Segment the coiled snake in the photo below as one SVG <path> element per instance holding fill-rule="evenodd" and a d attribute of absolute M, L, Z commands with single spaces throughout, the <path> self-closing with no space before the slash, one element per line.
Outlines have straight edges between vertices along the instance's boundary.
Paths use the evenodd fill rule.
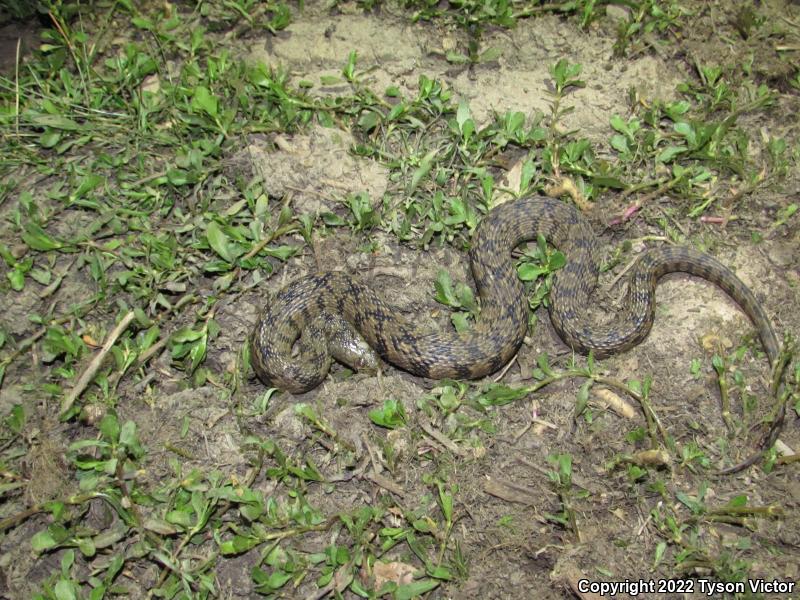
<path fill-rule="evenodd" d="M 576 209 L 559 201 L 543 197 L 530 197 L 496 207 L 484 217 L 476 232 L 470 255 L 472 271 L 481 303 L 480 316 L 472 329 L 463 335 L 452 330 L 428 332 L 404 317 L 368 286 L 342 272 L 328 272 L 302 277 L 281 290 L 261 313 L 250 341 L 251 357 L 256 374 L 265 383 L 297 394 L 307 391 L 320 384 L 328 372 L 333 355 L 357 368 L 372 359 L 347 346 L 358 345 L 342 327 L 353 329 L 384 360 L 416 375 L 432 378 L 478 378 L 496 371 L 514 357 L 527 331 L 528 307 L 522 282 L 518 279 L 510 253 L 518 244 L 541 235 L 565 254 L 568 263 L 556 273 L 550 293 L 550 318 L 561 339 L 575 351 L 603 356 L 627 350 L 644 340 L 651 328 L 655 313 L 654 297 L 657 280 L 664 274 L 677 271 L 689 273 L 715 283 L 734 299 L 753 322 L 771 363 L 775 363 L 780 346 L 762 306 L 747 286 L 730 270 L 710 256 L 687 247 L 660 247 L 643 253 L 630 270 L 626 305 L 611 325 L 598 327 L 589 322 L 586 309 L 596 286 L 600 262 L 599 242 L 585 219 Z M 297 357 L 291 353 L 299 337 Z"/>

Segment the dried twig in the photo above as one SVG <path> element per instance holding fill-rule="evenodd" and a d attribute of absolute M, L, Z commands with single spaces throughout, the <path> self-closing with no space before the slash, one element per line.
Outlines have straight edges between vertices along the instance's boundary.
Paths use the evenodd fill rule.
<path fill-rule="evenodd" d="M 467 454 L 457 445 L 444 434 L 436 430 L 428 423 L 424 419 L 419 421 L 419 426 L 425 433 L 454 454 L 458 456 L 464 456 Z"/>
<path fill-rule="evenodd" d="M 94 357 L 73 388 L 63 399 L 60 410 L 62 414 L 69 410 L 80 395 L 92 380 L 99 369 L 105 357 L 111 349 L 118 338 L 128 327 L 135 317 L 134 311 L 129 311 L 115 328 L 108 336 L 100 352 Z"/>

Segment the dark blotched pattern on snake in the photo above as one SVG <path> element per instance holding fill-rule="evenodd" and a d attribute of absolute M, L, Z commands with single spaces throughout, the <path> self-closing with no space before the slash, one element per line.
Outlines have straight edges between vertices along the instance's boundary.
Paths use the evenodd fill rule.
<path fill-rule="evenodd" d="M 737 302 L 752 321 L 771 362 L 778 356 L 779 345 L 766 314 L 755 296 L 734 273 L 709 255 L 684 247 L 662 247 L 644 252 L 632 267 L 628 282 L 628 294 L 624 309 L 610 325 L 599 327 L 590 322 L 587 312 L 597 281 L 600 262 L 599 242 L 584 217 L 577 210 L 557 200 L 533 196 L 496 207 L 485 216 L 477 230 L 470 256 L 473 275 L 481 303 L 479 319 L 468 333 L 424 330 L 403 316 L 368 286 L 343 272 L 329 272 L 302 277 L 281 290 L 262 310 L 251 339 L 251 358 L 256 373 L 263 382 L 294 393 L 306 392 L 323 382 L 332 361 L 322 326 L 301 337 L 296 357 L 291 353 L 302 332 L 323 314 L 344 319 L 385 361 L 414 374 L 434 379 L 449 378 L 478 378 L 498 370 L 516 354 L 527 331 L 528 305 L 510 253 L 519 243 L 542 236 L 566 255 L 568 264 L 556 273 L 550 295 L 550 318 L 561 339 L 575 351 L 600 357 L 629 349 L 645 339 L 654 321 L 656 281 L 667 272 L 685 272 L 715 283 Z"/>

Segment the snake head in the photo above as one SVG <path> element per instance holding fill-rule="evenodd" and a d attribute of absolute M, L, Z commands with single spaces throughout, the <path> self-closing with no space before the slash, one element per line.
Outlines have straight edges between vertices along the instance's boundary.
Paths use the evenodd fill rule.
<path fill-rule="evenodd" d="M 377 354 L 360 334 L 342 317 L 330 315 L 321 318 L 313 328 L 327 340 L 327 349 L 331 356 L 339 362 L 358 372 L 377 373 L 380 364 L 380 360 Z"/>

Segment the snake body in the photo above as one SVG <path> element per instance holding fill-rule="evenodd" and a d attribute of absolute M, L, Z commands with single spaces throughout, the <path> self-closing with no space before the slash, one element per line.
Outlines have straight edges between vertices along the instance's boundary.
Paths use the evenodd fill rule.
<path fill-rule="evenodd" d="M 382 359 L 410 373 L 429 378 L 479 378 L 498 370 L 515 355 L 527 331 L 528 307 L 523 285 L 518 278 L 510 254 L 521 242 L 542 236 L 566 255 L 568 263 L 555 274 L 550 296 L 550 318 L 561 339 L 575 351 L 600 357 L 630 349 L 646 337 L 654 321 L 656 281 L 666 273 L 681 271 L 713 282 L 737 302 L 753 323 L 772 364 L 776 360 L 780 346 L 765 311 L 751 290 L 729 269 L 710 256 L 687 247 L 661 247 L 644 252 L 631 268 L 626 305 L 610 325 L 596 326 L 586 315 L 598 278 L 601 254 L 599 241 L 586 220 L 574 207 L 546 197 L 529 197 L 493 208 L 483 219 L 476 231 L 470 255 L 473 276 L 481 304 L 480 317 L 469 332 L 423 330 L 418 324 L 406 318 L 367 285 L 343 272 L 326 272 L 302 277 L 281 290 L 261 313 L 251 339 L 251 359 L 255 372 L 264 383 L 298 394 L 318 386 L 326 376 L 332 360 L 328 343 L 318 327 L 311 336 L 302 332 L 322 316 L 335 316 L 356 332 Z M 298 356 L 291 356 L 299 337 Z"/>

